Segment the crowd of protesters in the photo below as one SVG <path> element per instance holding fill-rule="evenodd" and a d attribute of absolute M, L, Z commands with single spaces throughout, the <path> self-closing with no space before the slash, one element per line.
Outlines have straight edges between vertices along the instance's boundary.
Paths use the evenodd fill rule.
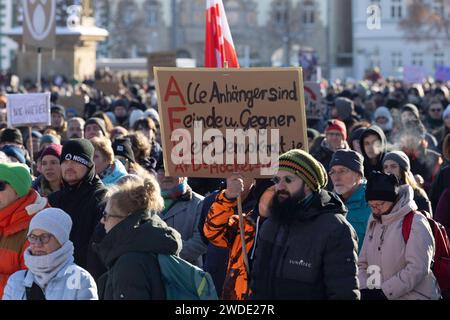
<path fill-rule="evenodd" d="M 51 126 L 34 127 L 30 138 L 28 128 L 8 128 L 3 116 L 0 127 L 0 295 L 4 300 L 87 299 L 166 299 L 166 294 L 156 254 L 176 255 L 210 273 L 220 299 L 232 300 L 261 299 L 334 299 L 365 300 L 416 299 L 435 300 L 449 297 L 449 287 L 441 288 L 433 269 L 436 246 L 433 231 L 426 219 L 432 218 L 450 231 L 450 91 L 444 83 L 430 81 L 414 86 L 394 80 L 322 83 L 324 115 L 322 119 L 307 119 L 309 152 L 294 149 L 280 155 L 277 173 L 270 179 L 252 179 L 236 173 L 226 179 L 165 176 L 158 104 L 154 85 L 125 78 L 119 79 L 121 90 L 109 96 L 94 88 L 94 79 L 79 83 L 65 83 L 60 77 L 53 81 L 43 81 L 43 89 L 51 92 Z M 10 86 L 10 76 L 1 76 L 0 112 L 4 115 L 7 101 L 6 94 L 37 92 L 36 86 L 26 81 L 20 86 Z M 83 111 L 59 104 L 59 97 L 80 95 L 86 100 Z M 409 240 L 402 233 L 404 218 L 413 212 Z M 67 269 L 79 275 L 78 286 L 70 286 Z M 115 78 L 111 74 L 98 72 L 96 78 Z M 238 216 L 238 197 L 242 203 L 243 219 Z M 240 229 L 243 225 L 245 246 Z"/>

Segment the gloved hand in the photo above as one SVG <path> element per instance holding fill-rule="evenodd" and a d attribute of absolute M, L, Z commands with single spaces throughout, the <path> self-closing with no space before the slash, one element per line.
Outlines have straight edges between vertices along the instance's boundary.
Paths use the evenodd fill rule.
<path fill-rule="evenodd" d="M 361 296 L 361 300 L 388 300 L 381 289 L 362 289 L 360 290 Z"/>

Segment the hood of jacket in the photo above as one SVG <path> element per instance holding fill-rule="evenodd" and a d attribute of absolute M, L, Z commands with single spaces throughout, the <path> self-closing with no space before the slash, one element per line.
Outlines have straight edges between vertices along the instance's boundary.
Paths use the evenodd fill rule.
<path fill-rule="evenodd" d="M 64 179 L 63 182 L 63 189 L 65 192 L 70 191 L 76 191 L 80 189 L 80 188 L 84 189 L 86 188 L 99 186 L 103 186 L 103 184 L 101 180 L 96 174 L 94 165 L 93 165 L 79 183 L 75 185 L 72 185 L 68 184 Z"/>
<path fill-rule="evenodd" d="M 40 196 L 34 189 L 30 189 L 27 195 L 18 199 L 8 206 L 0 210 L 0 235 L 8 236 L 28 228 L 30 221 L 35 214 L 48 206 L 48 199 Z"/>
<path fill-rule="evenodd" d="M 417 205 L 414 200 L 414 192 L 412 188 L 408 185 L 403 185 L 399 187 L 399 192 L 398 199 L 390 213 L 382 216 L 380 220 L 374 219 L 373 214 L 369 220 L 369 229 L 372 229 L 376 223 L 380 223 L 384 225 L 390 224 L 397 220 L 402 219 L 410 212 L 418 209 Z"/>
<path fill-rule="evenodd" d="M 181 235 L 174 229 L 169 227 L 154 213 L 151 217 L 146 211 L 140 211 L 132 214 L 122 221 L 111 230 L 100 243 L 94 243 L 93 246 L 106 266 L 110 268 L 119 257 L 129 252 L 137 252 L 161 254 L 172 255 L 170 254 L 178 255 L 182 247 Z"/>
<path fill-rule="evenodd" d="M 365 130 L 362 134 L 360 140 L 360 142 L 361 152 L 365 160 L 365 161 L 369 161 L 369 159 L 365 151 L 363 142 L 365 137 L 369 136 L 370 135 L 376 135 L 380 138 L 381 142 L 381 148 L 382 150 L 380 155 L 379 156 L 379 160 L 380 162 L 383 158 L 387 150 L 387 141 L 386 136 L 384 132 L 381 128 L 376 125 L 373 125 Z"/>
<path fill-rule="evenodd" d="M 344 204 L 339 197 L 335 194 L 326 190 L 322 189 L 319 192 L 313 193 L 312 198 L 308 205 L 305 205 L 299 202 L 299 208 L 296 213 L 296 218 L 301 221 L 308 220 L 312 219 L 322 214 L 341 214 L 345 216 L 348 211 Z"/>
<path fill-rule="evenodd" d="M 125 167 L 122 163 L 122 162 L 116 159 L 115 161 L 114 159 L 114 169 L 110 172 L 102 177 L 101 178 L 102 181 L 105 186 L 116 183 L 120 178 L 128 174 Z"/>
<path fill-rule="evenodd" d="M 373 124 L 378 126 L 382 129 L 386 131 L 391 131 L 393 128 L 393 118 L 391 113 L 389 109 L 383 106 L 377 108 L 374 113 L 374 119 Z M 377 125 L 376 121 L 379 117 L 383 117 L 387 119 L 388 121 L 384 125 L 378 124 Z"/>

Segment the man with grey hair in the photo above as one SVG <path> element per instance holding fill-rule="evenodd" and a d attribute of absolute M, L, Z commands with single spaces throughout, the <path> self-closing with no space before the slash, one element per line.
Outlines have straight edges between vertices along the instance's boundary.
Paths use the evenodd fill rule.
<path fill-rule="evenodd" d="M 330 168 L 329 174 L 334 186 L 334 192 L 338 194 L 344 203 L 348 210 L 346 217 L 347 221 L 352 225 L 356 232 L 358 237 L 358 254 L 361 249 L 371 211 L 365 198 L 366 182 L 364 178 L 364 165 L 363 167 L 364 158 L 358 153 L 352 150 L 339 150 L 334 153 L 329 166 Z"/>
<path fill-rule="evenodd" d="M 70 139 L 80 138 L 84 138 L 84 130 L 85 120 L 79 117 L 74 117 L 69 120 L 68 121 L 67 138 Z"/>

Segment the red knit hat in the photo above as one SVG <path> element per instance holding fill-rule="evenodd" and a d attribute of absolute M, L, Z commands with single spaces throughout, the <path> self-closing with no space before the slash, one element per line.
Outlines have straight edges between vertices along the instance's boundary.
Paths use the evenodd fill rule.
<path fill-rule="evenodd" d="M 339 131 L 342 135 L 344 140 L 347 140 L 347 131 L 345 123 L 339 120 L 335 119 L 328 121 L 328 125 L 325 131 L 325 134 L 330 131 Z"/>
<path fill-rule="evenodd" d="M 62 151 L 62 145 L 58 144 L 50 144 L 47 148 L 43 150 L 40 156 L 41 159 L 43 159 L 43 157 L 47 155 L 51 155 L 56 157 L 59 159 L 61 155 Z"/>

